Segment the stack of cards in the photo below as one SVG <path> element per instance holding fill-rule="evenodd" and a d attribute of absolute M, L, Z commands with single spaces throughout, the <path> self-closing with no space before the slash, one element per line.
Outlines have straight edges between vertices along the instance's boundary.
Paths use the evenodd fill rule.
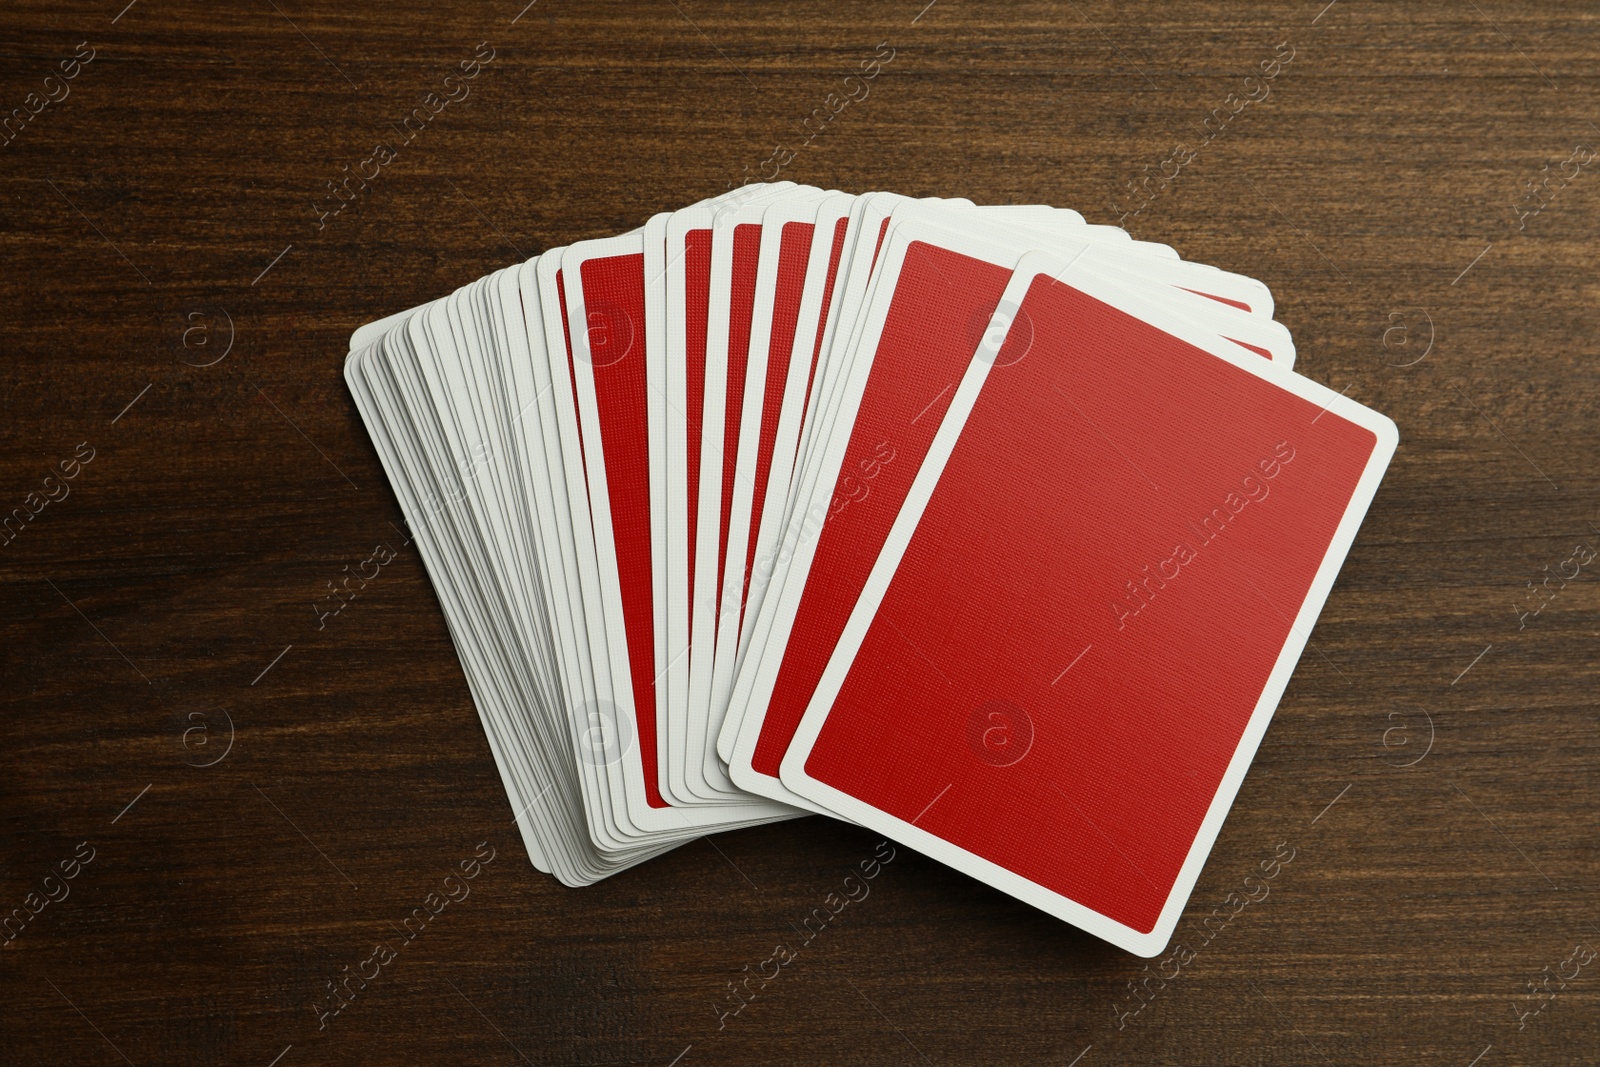
<path fill-rule="evenodd" d="M 1261 282 L 1199 264 L 1063 209 L 832 192 L 783 183 L 751 186 L 651 220 L 638 231 L 548 251 L 422 307 L 364 326 L 353 337 L 345 374 L 434 583 L 532 861 L 567 885 L 585 885 L 705 834 L 817 812 L 863 824 L 1138 954 L 1164 948 L 1398 440 L 1390 420 L 1291 371 L 1295 351 Z"/>

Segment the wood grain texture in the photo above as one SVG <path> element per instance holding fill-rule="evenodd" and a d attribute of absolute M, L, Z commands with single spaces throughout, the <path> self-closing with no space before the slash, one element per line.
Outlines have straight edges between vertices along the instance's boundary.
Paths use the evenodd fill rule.
<path fill-rule="evenodd" d="M 1592 1062 L 1600 1042 L 1600 960 L 1570 979 L 1575 944 L 1600 947 L 1596 697 L 1600 573 L 1553 580 L 1540 613 L 1528 588 L 1600 538 L 1600 372 L 1594 264 L 1600 173 L 1560 174 L 1577 146 L 1600 143 L 1600 16 L 1583 3 L 1184 3 L 1131 9 L 1098 0 L 1016 4 L 628 3 L 264 0 L 221 6 L 190 0 L 15 1 L 0 16 L 0 115 L 20 106 L 86 41 L 95 57 L 0 150 L 0 509 L 21 507 L 83 442 L 94 458 L 0 550 L 0 915 L 65 888 L 0 949 L 0 1061 L 19 1064 L 1110 1064 L 1385 1063 L 1461 1065 Z M 817 818 L 696 842 L 585 891 L 565 890 L 528 865 L 437 605 L 340 376 L 350 330 L 546 248 L 623 230 L 741 180 L 782 144 L 796 154 L 781 176 L 824 186 L 1078 207 L 1094 222 L 1115 222 L 1180 142 L 1197 155 L 1126 223 L 1137 236 L 1266 281 L 1299 345 L 1299 370 L 1394 417 L 1402 445 L 1179 927 L 1186 943 L 1282 842 L 1295 858 L 1180 969 L 1145 964 L 907 850 L 739 1015 L 718 1020 L 730 994 L 874 846 L 874 835 Z M 352 205 L 320 226 L 314 204 L 482 41 L 496 56 Z M 485 840 L 496 860 L 325 1028 L 314 1006 Z M 896 53 L 869 93 L 808 140 L 804 120 L 880 41 Z M 348 609 L 319 629 L 312 602 L 382 541 L 402 552 Z M 1201 123 L 1235 96 L 1282 41 L 1295 58 L 1210 140 Z M 70 881 L 44 880 L 85 843 L 94 856 Z"/>

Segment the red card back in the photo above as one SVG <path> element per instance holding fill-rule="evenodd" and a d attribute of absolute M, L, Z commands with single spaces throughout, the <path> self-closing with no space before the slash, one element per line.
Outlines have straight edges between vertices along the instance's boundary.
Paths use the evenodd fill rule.
<path fill-rule="evenodd" d="M 806 388 L 805 400 L 802 406 L 801 416 L 802 426 L 809 406 L 821 349 L 824 340 L 838 272 L 848 228 L 848 218 L 842 218 L 836 223 L 815 338 Z M 800 441 L 797 436 L 797 450 Z"/>
<path fill-rule="evenodd" d="M 724 420 L 722 487 L 720 506 L 719 547 L 716 576 L 716 601 L 720 610 L 734 482 L 737 473 L 734 458 L 737 454 L 740 433 L 762 227 L 758 224 L 741 224 L 734 228 L 728 340 L 728 358 Z"/>
<path fill-rule="evenodd" d="M 759 532 L 785 387 L 796 339 L 795 333 L 815 225 L 809 223 L 791 222 L 784 225 L 780 243 L 767 360 L 747 545 L 754 545 Z M 737 623 L 742 625 L 745 597 L 753 563 L 751 554 L 746 552 Z"/>
<path fill-rule="evenodd" d="M 1198 832 L 1377 443 L 1373 432 L 1043 275 L 1033 284 L 936 486 L 805 764 L 808 775 L 1141 932 L 1152 929 Z M 923 315 L 938 310 L 923 293 Z"/>
<path fill-rule="evenodd" d="M 599 416 L 600 433 L 621 596 L 636 723 L 648 803 L 653 807 L 667 807 L 659 791 L 654 689 L 654 638 L 647 382 L 646 378 L 644 261 L 642 253 L 585 260 L 579 270 Z"/>
<path fill-rule="evenodd" d="M 685 294 L 687 405 L 685 414 L 687 443 L 687 500 L 691 502 L 687 510 L 687 544 L 696 545 L 697 508 L 692 503 L 698 499 L 699 476 L 709 300 L 712 230 L 705 228 L 689 230 L 684 239 Z M 688 555 L 687 566 L 689 602 L 693 603 L 694 583 L 694 553 L 691 549 Z"/>
<path fill-rule="evenodd" d="M 753 770 L 777 778 L 779 765 L 914 478 L 1012 272 L 982 260 L 919 244 L 908 250 L 835 489 L 817 543 L 816 552 L 752 759 Z"/>

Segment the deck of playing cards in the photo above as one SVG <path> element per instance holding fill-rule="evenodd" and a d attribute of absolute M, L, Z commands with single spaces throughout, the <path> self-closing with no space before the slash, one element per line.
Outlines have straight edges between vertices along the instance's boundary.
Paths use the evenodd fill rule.
<path fill-rule="evenodd" d="M 1294 349 L 1265 286 L 1056 208 L 842 193 L 782 183 L 752 186 L 652 219 L 633 233 L 557 248 L 354 333 L 345 375 L 433 581 L 533 863 L 569 886 L 589 884 L 704 834 L 817 812 L 865 825 L 1132 952 L 1155 955 L 1167 942 L 1395 447 L 1390 420 L 1292 371 Z"/>

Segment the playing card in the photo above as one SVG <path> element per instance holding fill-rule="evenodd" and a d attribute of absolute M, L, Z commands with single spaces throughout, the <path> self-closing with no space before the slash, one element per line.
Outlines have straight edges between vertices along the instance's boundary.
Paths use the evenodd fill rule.
<path fill-rule="evenodd" d="M 816 201 L 792 202 L 769 207 L 764 216 L 738 456 L 717 622 L 717 639 L 707 712 L 707 735 L 718 740 L 718 752 L 707 749 L 706 758 L 726 763 L 720 741 L 737 663 L 746 646 L 744 621 L 764 591 L 776 561 L 759 556 L 759 545 L 771 543 L 781 526 L 807 400 L 821 350 L 824 325 L 856 197 L 836 192 Z"/>
<path fill-rule="evenodd" d="M 739 208 L 771 199 L 792 186 L 790 182 L 747 188 L 673 213 L 666 221 L 663 313 L 666 343 L 659 353 L 646 353 L 654 368 L 649 380 L 664 382 L 664 388 L 650 392 L 649 401 L 666 434 L 665 454 L 657 469 L 664 477 L 663 508 L 655 518 L 666 553 L 665 665 L 662 669 L 667 713 L 662 725 L 661 766 L 658 783 L 661 793 L 684 805 L 697 800 L 682 781 L 688 744 L 690 654 L 698 576 L 700 595 L 704 595 L 705 575 L 696 571 L 707 334 L 709 311 L 712 237 L 718 227 L 729 227 Z"/>
<path fill-rule="evenodd" d="M 792 814 L 775 804 L 750 800 L 709 809 L 671 805 L 659 790 L 654 686 L 656 676 L 651 548 L 652 544 L 643 236 L 638 234 L 576 244 L 563 251 L 559 285 L 569 326 L 565 360 L 554 359 L 556 406 L 565 444 L 574 444 L 582 463 L 582 479 L 568 474 L 569 505 L 576 513 L 586 500 L 595 554 L 579 553 L 594 662 L 596 713 L 619 733 L 620 759 L 606 765 L 608 777 L 621 785 L 628 823 L 643 832 L 682 832 Z M 563 364 L 571 376 L 570 395 L 560 374 Z M 567 396 L 573 397 L 573 419 L 567 412 Z"/>
<path fill-rule="evenodd" d="M 789 788 L 1140 955 L 1159 953 L 1169 936 L 1397 442 L 1389 420 L 1336 393 L 1196 330 L 1157 303 L 1106 281 L 1086 262 L 1033 253 L 1012 274 L 819 683 L 780 769 Z M 867 323 L 879 361 L 926 345 L 927 336 L 966 335 L 964 317 L 940 311 L 938 282 L 924 280 L 921 301 L 876 299 Z M 897 229 L 885 254 L 914 263 L 928 243 L 959 248 L 960 240 L 910 221 Z"/>
<path fill-rule="evenodd" d="M 694 571 L 706 579 L 697 583 L 692 602 L 691 642 L 688 651 L 689 699 L 682 772 L 683 787 L 702 800 L 722 800 L 738 793 L 715 756 L 708 717 L 724 578 L 728 571 L 729 538 L 736 488 L 752 326 L 762 245 L 763 220 L 775 203 L 782 206 L 796 221 L 813 214 L 823 192 L 799 185 L 769 199 L 753 201 L 731 213 L 729 224 L 712 230 L 698 490 Z M 742 549 L 735 561 L 735 573 L 742 573 Z M 765 382 L 758 382 L 754 393 L 763 391 Z M 748 469 L 744 491 L 750 490 Z"/>

